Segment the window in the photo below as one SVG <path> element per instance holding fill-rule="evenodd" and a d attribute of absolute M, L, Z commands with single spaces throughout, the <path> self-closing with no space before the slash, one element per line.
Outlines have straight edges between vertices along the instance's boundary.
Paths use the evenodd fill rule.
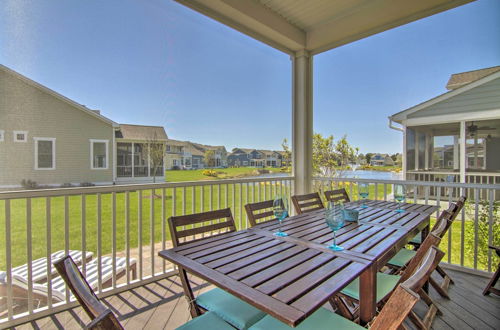
<path fill-rule="evenodd" d="M 117 177 L 132 177 L 132 143 L 117 143 Z"/>
<path fill-rule="evenodd" d="M 5 135 L 4 130 L 0 130 L 0 142 L 3 142 L 4 140 L 4 133 Z"/>
<path fill-rule="evenodd" d="M 55 144 L 56 138 L 34 138 L 35 142 L 35 170 L 53 170 L 56 168 L 55 157 L 56 151 Z"/>
<path fill-rule="evenodd" d="M 95 170 L 96 169 L 108 169 L 108 140 L 100 140 L 90 139 L 90 161 L 91 169 Z"/>
<path fill-rule="evenodd" d="M 27 142 L 28 131 L 13 131 L 14 142 Z"/>

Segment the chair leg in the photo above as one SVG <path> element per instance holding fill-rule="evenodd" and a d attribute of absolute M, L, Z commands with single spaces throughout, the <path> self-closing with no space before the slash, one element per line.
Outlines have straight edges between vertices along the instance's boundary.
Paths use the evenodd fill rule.
<path fill-rule="evenodd" d="M 436 268 L 436 270 L 444 279 L 448 279 L 448 280 L 450 284 L 454 284 L 454 282 L 450 276 L 438 265 Z"/>
<path fill-rule="evenodd" d="M 441 296 L 447 299 L 450 299 L 449 295 L 447 293 L 443 287 L 438 284 L 431 276 L 429 279 L 429 282 L 439 294 Z"/>
<path fill-rule="evenodd" d="M 330 299 L 330 303 L 335 306 L 342 316 L 350 320 L 354 320 L 354 316 L 350 309 L 341 297 L 336 296 Z"/>
<path fill-rule="evenodd" d="M 499 295 L 500 295 L 500 290 L 499 290 L 495 288 L 494 287 L 499 279 L 500 277 L 500 262 L 495 273 L 487 285 L 483 292 L 483 295 L 490 295 L 488 294 L 493 293 Z"/>

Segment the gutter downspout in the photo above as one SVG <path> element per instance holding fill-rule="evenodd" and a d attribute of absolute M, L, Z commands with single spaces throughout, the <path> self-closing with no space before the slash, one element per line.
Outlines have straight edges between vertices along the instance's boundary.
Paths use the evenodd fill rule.
<path fill-rule="evenodd" d="M 403 145 L 402 164 L 403 180 L 406 180 L 406 172 L 407 166 L 406 153 L 407 155 L 406 146 L 406 126 L 403 125 L 403 127 L 394 126 L 393 123 L 392 117 L 388 117 L 389 121 L 389 128 L 399 131 L 403 133 Z"/>

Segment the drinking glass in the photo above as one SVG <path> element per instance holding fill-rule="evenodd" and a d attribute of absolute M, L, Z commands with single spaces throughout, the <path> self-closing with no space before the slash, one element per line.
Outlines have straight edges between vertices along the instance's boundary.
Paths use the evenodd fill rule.
<path fill-rule="evenodd" d="M 405 210 L 401 208 L 401 204 L 405 199 L 405 189 L 404 185 L 399 184 L 395 184 L 394 187 L 394 197 L 398 204 L 398 208 L 396 211 L 397 213 L 401 213 L 405 212 Z"/>
<path fill-rule="evenodd" d="M 279 236 L 282 237 L 287 236 L 287 233 L 286 233 L 281 230 L 281 226 L 283 219 L 287 218 L 288 212 L 288 201 L 286 197 L 284 196 L 278 196 L 274 199 L 273 206 L 273 211 L 274 215 L 279 222 L 279 227 L 278 231 L 274 233 L 275 236 Z"/>
<path fill-rule="evenodd" d="M 365 203 L 365 199 L 368 198 L 369 194 L 369 184 L 367 183 L 359 183 L 358 186 L 358 192 L 360 197 L 362 198 L 363 202 L 361 206 L 361 208 L 367 208 L 367 206 Z"/>
<path fill-rule="evenodd" d="M 336 231 L 343 227 L 344 223 L 344 218 L 342 214 L 341 205 L 336 204 L 329 202 L 325 211 L 325 216 L 326 222 L 328 226 L 333 232 L 333 244 L 327 247 L 334 251 L 341 251 L 345 249 L 343 247 L 336 244 Z"/>

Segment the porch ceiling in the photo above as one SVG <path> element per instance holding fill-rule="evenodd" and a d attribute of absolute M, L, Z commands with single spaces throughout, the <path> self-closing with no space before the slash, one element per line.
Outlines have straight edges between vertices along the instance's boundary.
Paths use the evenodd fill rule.
<path fill-rule="evenodd" d="M 317 54 L 395 27 L 456 7 L 475 0 L 318 0 L 175 0 L 180 3 L 271 46 L 277 49 L 290 54 L 305 49 L 313 54 Z"/>

